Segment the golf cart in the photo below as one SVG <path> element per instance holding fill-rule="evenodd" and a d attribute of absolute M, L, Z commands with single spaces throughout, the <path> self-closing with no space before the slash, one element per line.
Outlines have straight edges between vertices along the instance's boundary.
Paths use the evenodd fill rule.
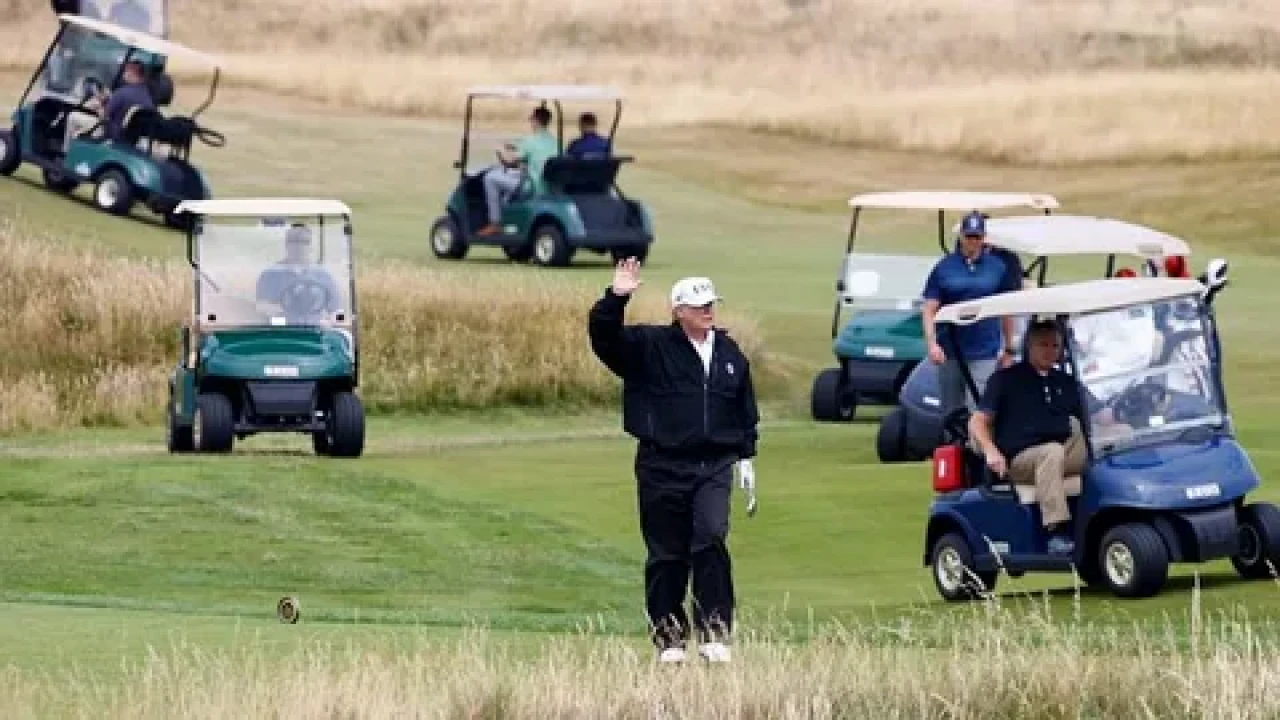
<path fill-rule="evenodd" d="M 82 183 L 93 183 L 93 204 L 102 211 L 124 216 L 140 201 L 172 227 L 180 227 L 174 210 L 183 200 L 208 199 L 211 193 L 201 172 L 189 162 L 193 139 L 217 148 L 226 144 L 223 135 L 198 125 L 195 118 L 212 102 L 219 75 L 217 59 L 145 32 L 80 15 L 61 14 L 59 30 L 13 112 L 11 130 L 0 131 L 0 175 L 12 175 L 24 162 L 40 167 L 46 187 L 67 195 Z M 107 139 L 97 97 L 108 88 L 119 87 L 126 62 L 141 62 L 148 90 L 158 109 L 172 103 L 174 86 L 166 71 L 171 57 L 184 57 L 214 69 L 209 98 L 189 116 L 163 116 L 158 110 L 132 109 L 127 115 L 121 140 Z"/>
<path fill-rule="evenodd" d="M 260 433 L 309 433 L 316 454 L 337 457 L 358 457 L 364 449 L 364 409 L 356 391 L 359 375 L 359 335 L 353 262 L 351 210 L 337 200 L 294 198 L 241 198 L 183 202 L 175 211 L 192 215 L 187 234 L 188 259 L 193 269 L 193 317 L 181 330 L 182 356 L 170 379 L 167 435 L 169 452 L 230 452 L 235 440 Z"/>
<path fill-rule="evenodd" d="M 1049 555 L 1034 486 L 1013 484 L 991 472 L 969 442 L 966 409 L 949 418 L 947 442 L 934 451 L 932 500 L 925 536 L 924 564 L 932 569 L 938 592 L 948 601 L 962 601 L 993 589 L 1001 567 L 1015 578 L 1026 572 L 1076 572 L 1087 584 L 1103 586 L 1119 597 L 1147 597 L 1161 591 L 1171 564 L 1228 558 L 1243 578 L 1265 578 L 1280 570 L 1280 510 L 1268 503 L 1246 503 L 1245 496 L 1259 486 L 1259 477 L 1236 436 L 1224 394 L 1220 341 L 1212 307 L 1214 295 L 1226 284 L 1226 261 L 1211 261 L 1205 284 L 1189 278 L 1145 277 L 1122 281 L 1104 279 L 1025 290 L 941 308 L 938 322 L 968 324 L 987 318 L 1027 314 L 1053 318 L 1066 338 L 1059 366 L 1078 379 L 1097 401 L 1082 425 L 1087 454 L 1084 471 L 1066 482 L 1075 548 L 1070 555 Z M 1149 366 L 1125 373 L 1088 376 L 1082 370 L 1087 358 L 1073 335 L 1081 322 L 1090 318 L 1101 321 L 1128 315 L 1136 310 L 1158 324 L 1161 317 L 1180 317 L 1181 329 L 1162 332 L 1165 349 Z M 971 394 L 975 389 L 971 376 L 966 378 Z"/>
<path fill-rule="evenodd" d="M 1187 243 L 1181 239 L 1148 227 L 1116 219 L 1057 214 L 1020 216 L 992 219 L 987 222 L 986 244 L 1032 258 L 1025 266 L 1027 278 L 1035 277 L 1035 285 L 1047 286 L 1050 257 L 1105 255 L 1102 278 L 1115 276 L 1117 256 L 1135 257 L 1149 275 L 1159 273 L 1154 263 L 1162 258 L 1184 260 L 1191 252 Z M 898 405 L 880 418 L 876 442 L 877 456 L 881 462 L 915 462 L 927 459 L 942 440 L 943 424 L 940 402 L 939 367 L 931 362 L 918 363 L 910 372 L 897 395 Z M 1021 347 L 1021 337 L 1013 337 L 1014 347 Z M 1123 362 L 1118 356 L 1112 362 Z"/>
<path fill-rule="evenodd" d="M 867 253 L 853 251 L 864 209 L 931 210 L 937 213 L 937 242 L 942 255 L 952 251 L 954 234 L 946 236 L 946 211 L 965 212 L 1031 207 L 1048 213 L 1060 206 L 1054 197 L 1044 194 L 950 191 L 875 192 L 854 196 L 849 202 L 853 210 L 849 233 L 836 284 L 836 298 L 831 329 L 837 367 L 821 370 L 814 380 L 811 392 L 811 415 L 816 421 L 851 421 L 859 403 L 894 404 L 900 389 L 911 371 L 926 355 L 921 318 L 922 294 L 927 278 L 939 258 L 931 255 Z M 855 312 L 841 329 L 841 312 L 848 307 Z"/>
<path fill-rule="evenodd" d="M 607 141 L 612 149 L 621 113 L 621 96 L 613 90 L 586 86 L 473 87 L 467 97 L 460 157 L 453 166 L 460 171 L 458 184 L 449 197 L 445 214 L 432 225 L 430 239 L 433 252 L 438 258 L 462 259 L 472 245 L 498 245 L 510 260 L 549 266 L 566 266 L 579 248 L 599 254 L 610 253 L 615 261 L 632 256 L 644 261 L 655 238 L 648 211 L 642 203 L 623 194 L 616 182 L 620 166 L 635 159 L 610 153 L 604 157 L 575 158 L 565 155 L 564 120 L 561 101 L 614 101 L 615 113 Z M 472 172 L 468 170 L 473 103 L 476 98 L 500 98 L 509 100 L 553 102 L 559 155 L 547 161 L 542 173 L 543 189 L 525 171 L 519 188 L 504 201 L 500 220 L 501 231 L 488 237 L 476 233 L 489 222 L 483 177 L 498 165 Z"/>

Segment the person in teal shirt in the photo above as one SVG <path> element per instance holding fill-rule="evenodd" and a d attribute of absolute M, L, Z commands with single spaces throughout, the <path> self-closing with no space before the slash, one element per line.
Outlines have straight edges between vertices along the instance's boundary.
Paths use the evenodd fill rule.
<path fill-rule="evenodd" d="M 535 192 L 546 191 L 542 173 L 547 160 L 560 154 L 558 142 L 548 129 L 551 119 L 551 112 L 545 107 L 538 107 L 530 115 L 531 134 L 522 137 L 516 144 L 509 144 L 498 152 L 502 165 L 493 167 L 486 172 L 483 179 L 489 222 L 477 232 L 480 236 L 491 235 L 499 231 L 503 196 L 508 195 L 521 186 L 524 173 L 528 173 L 527 181 Z"/>

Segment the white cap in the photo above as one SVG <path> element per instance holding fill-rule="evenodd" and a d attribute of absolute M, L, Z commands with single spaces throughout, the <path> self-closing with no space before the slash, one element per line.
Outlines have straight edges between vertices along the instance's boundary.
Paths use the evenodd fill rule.
<path fill-rule="evenodd" d="M 702 306 L 720 300 L 710 279 L 705 277 L 687 277 L 678 281 L 672 286 L 670 298 L 672 307 L 684 305 L 693 306 Z"/>

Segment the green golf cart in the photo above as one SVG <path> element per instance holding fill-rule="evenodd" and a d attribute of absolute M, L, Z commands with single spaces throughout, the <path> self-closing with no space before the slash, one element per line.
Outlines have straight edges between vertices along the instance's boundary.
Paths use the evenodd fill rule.
<path fill-rule="evenodd" d="M 926 353 L 922 322 L 922 294 L 926 280 L 939 256 L 930 255 L 854 252 L 862 217 L 866 209 L 929 210 L 937 212 L 937 242 L 942 255 L 954 250 L 954 237 L 948 238 L 946 211 L 965 212 L 1031 207 L 1048 214 L 1059 205 L 1052 195 L 999 192 L 937 191 L 872 192 L 852 197 L 849 203 L 853 210 L 848 237 L 836 284 L 836 297 L 831 328 L 833 350 L 839 366 L 819 371 L 811 388 L 811 415 L 815 421 L 851 422 L 859 404 L 895 405 L 902 384 Z M 843 309 L 855 311 L 842 328 L 840 321 Z"/>
<path fill-rule="evenodd" d="M 175 212 L 189 215 L 187 235 L 188 259 L 193 270 L 193 316 L 181 329 L 182 355 L 170 378 L 167 431 L 169 452 L 230 452 L 235 440 L 261 433 L 309 433 L 316 454 L 357 458 L 363 451 L 365 430 L 363 405 L 356 392 L 359 376 L 359 346 L 350 208 L 335 200 L 296 198 L 245 198 L 182 202 Z"/>
<path fill-rule="evenodd" d="M 40 168 L 46 187 L 67 195 L 83 183 L 93 183 L 92 203 L 103 212 L 127 216 L 136 202 L 143 204 L 173 227 L 180 227 L 174 210 L 183 200 L 206 199 L 212 195 L 203 175 L 190 161 L 191 146 L 196 139 L 215 148 L 226 144 L 222 134 L 200 126 L 195 120 L 212 102 L 220 73 L 217 59 L 154 35 L 81 15 L 61 14 L 59 29 L 18 103 L 9 130 L 0 131 L 0 175 L 11 175 L 25 162 Z M 189 116 L 163 116 L 159 111 L 138 108 L 128 111 L 121 138 L 107 138 L 98 97 L 105 89 L 119 86 L 126 62 L 137 61 L 144 67 L 145 83 L 157 109 L 172 103 L 174 86 L 167 73 L 170 58 L 188 59 L 214 70 L 208 99 Z"/>
<path fill-rule="evenodd" d="M 460 171 L 459 180 L 447 203 L 446 214 L 435 221 L 430 232 L 430 243 L 435 256 L 445 259 L 463 259 L 472 245 L 500 246 L 510 260 L 549 266 L 566 266 L 579 249 L 612 256 L 615 261 L 628 257 L 644 260 L 654 239 L 650 216 L 644 204 L 623 194 L 616 181 L 621 165 L 635 158 L 609 153 L 602 157 L 572 157 L 565 155 L 563 101 L 612 101 L 616 109 L 606 142 L 612 150 L 623 104 L 617 91 L 589 86 L 498 86 L 473 88 L 467 95 L 460 157 L 453 166 Z M 501 168 L 501 163 L 474 171 L 468 170 L 474 102 L 478 97 L 537 102 L 544 108 L 551 101 L 560 155 L 547 161 L 542 174 L 542 187 L 523 169 L 519 187 L 502 202 L 500 232 L 486 236 L 476 234 L 488 221 L 484 176 Z"/>

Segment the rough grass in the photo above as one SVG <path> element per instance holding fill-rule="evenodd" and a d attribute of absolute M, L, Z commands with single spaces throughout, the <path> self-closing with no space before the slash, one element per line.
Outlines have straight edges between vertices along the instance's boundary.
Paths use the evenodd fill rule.
<path fill-rule="evenodd" d="M 618 383 L 592 355 L 586 335 L 586 313 L 598 293 L 547 275 L 532 274 L 508 281 L 499 292 L 479 284 L 463 270 L 426 269 L 405 264 L 359 264 L 358 286 L 362 334 L 362 393 L 370 412 L 423 412 L 503 406 L 576 410 L 614 405 L 619 398 Z M 0 306 L 7 308 L 0 322 L 0 433 L 81 425 L 156 423 L 162 419 L 169 372 L 178 359 L 179 329 L 190 311 L 190 268 L 182 262 L 119 258 L 101 251 L 73 250 L 59 240 L 17 232 L 14 224 L 0 221 Z M 754 362 L 762 359 L 761 337 L 750 320 L 727 312 L 720 322 L 728 324 Z M 664 321 L 666 310 L 659 292 L 636 298 L 627 321 Z"/>
<path fill-rule="evenodd" d="M 807 642 L 795 643 L 777 629 L 743 632 L 736 645 L 736 661 L 726 666 L 658 666 L 643 641 L 603 638 L 592 633 L 549 640 L 543 647 L 521 650 L 491 641 L 484 632 L 468 632 L 456 640 L 425 639 L 400 649 L 310 642 L 280 656 L 251 643 L 231 651 L 209 652 L 181 643 L 128 667 L 121 678 L 103 681 L 88 673 L 61 672 L 41 677 L 15 669 L 0 675 L 6 717 L 195 718 L 229 717 L 603 718 L 1071 718 L 1088 717 L 1235 718 L 1273 716 L 1280 711 L 1280 647 L 1261 622 L 1234 614 L 1197 618 L 1188 632 L 1170 625 L 1099 628 L 1080 620 L 1058 624 L 1039 612 L 1012 612 L 989 606 L 975 608 L 970 617 L 934 613 L 893 627 L 829 627 Z"/>
<path fill-rule="evenodd" d="M 466 86 L 483 83 L 594 82 L 618 85 L 629 95 L 626 122 L 647 125 L 724 125 L 885 148 L 957 153 L 1000 161 L 1066 164 L 1114 160 L 1227 158 L 1280 152 L 1280 97 L 1273 91 L 1280 74 L 1280 7 L 1269 0 L 1199 3 L 1176 0 L 876 0 L 618 0 L 385 0 L 257 3 L 239 0 L 211 3 L 171 0 L 174 36 L 190 45 L 224 53 L 232 82 L 333 102 L 417 114 L 458 114 Z M 0 67 L 29 69 L 37 62 L 54 22 L 47 5 L 0 1 Z M 195 104 L 205 92 L 194 79 L 179 90 L 180 101 Z M 503 129 L 518 131 L 525 108 L 507 105 Z"/>

